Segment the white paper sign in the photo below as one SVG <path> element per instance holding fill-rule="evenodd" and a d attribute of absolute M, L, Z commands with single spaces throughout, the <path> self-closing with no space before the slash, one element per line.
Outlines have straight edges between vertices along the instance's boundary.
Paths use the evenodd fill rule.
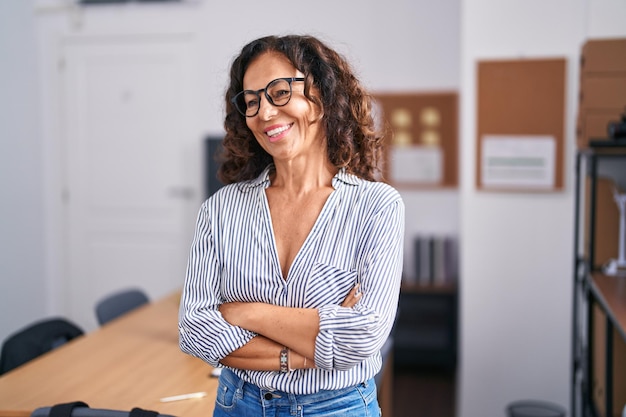
<path fill-rule="evenodd" d="M 402 182 L 418 183 L 437 184 L 441 182 L 443 178 L 443 155 L 441 149 L 435 146 L 392 146 L 390 155 L 391 163 L 391 175 L 393 181 Z"/>
<path fill-rule="evenodd" d="M 556 141 L 554 137 L 546 135 L 484 135 L 482 143 L 482 151 L 481 170 L 483 187 L 502 188 L 551 189 L 555 187 L 555 163 Z"/>

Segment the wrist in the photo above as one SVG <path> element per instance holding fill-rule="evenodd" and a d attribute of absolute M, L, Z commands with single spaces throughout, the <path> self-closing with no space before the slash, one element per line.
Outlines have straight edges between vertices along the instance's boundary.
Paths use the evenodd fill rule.
<path fill-rule="evenodd" d="M 314 360 L 307 357 L 307 356 L 297 353 L 293 351 L 290 351 L 290 362 L 296 364 L 296 369 L 308 369 L 315 368 Z"/>

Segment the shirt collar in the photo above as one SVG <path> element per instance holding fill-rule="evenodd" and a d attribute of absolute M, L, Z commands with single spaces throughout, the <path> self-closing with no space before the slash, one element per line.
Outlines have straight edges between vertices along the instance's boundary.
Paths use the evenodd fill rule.
<path fill-rule="evenodd" d="M 338 188 L 340 182 L 350 185 L 358 186 L 362 180 L 356 176 L 352 174 L 348 174 L 345 167 L 340 169 L 333 179 L 332 182 L 333 187 L 336 189 Z"/>
<path fill-rule="evenodd" d="M 242 182 L 240 185 L 242 191 L 248 191 L 258 187 L 267 188 L 270 184 L 270 173 L 273 168 L 272 163 L 263 170 L 259 176 L 252 180 Z M 343 184 L 358 186 L 360 184 L 360 180 L 357 176 L 347 173 L 345 166 L 339 170 L 332 180 L 332 186 L 336 189 Z"/>

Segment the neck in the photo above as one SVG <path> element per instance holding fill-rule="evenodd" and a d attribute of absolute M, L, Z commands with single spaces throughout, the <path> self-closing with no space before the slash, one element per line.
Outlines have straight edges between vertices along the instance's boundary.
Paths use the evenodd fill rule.
<path fill-rule="evenodd" d="M 300 161 L 275 161 L 275 166 L 276 170 L 271 179 L 271 187 L 276 188 L 294 195 L 302 195 L 323 188 L 332 186 L 332 180 L 338 170 L 329 162 L 327 158 L 321 158 L 317 160 L 308 159 Z"/>

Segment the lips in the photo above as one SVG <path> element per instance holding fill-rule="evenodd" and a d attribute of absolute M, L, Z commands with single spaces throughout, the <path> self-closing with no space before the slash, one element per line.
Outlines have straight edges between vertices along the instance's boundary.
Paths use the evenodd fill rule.
<path fill-rule="evenodd" d="M 288 131 L 289 131 L 293 124 L 283 125 L 273 126 L 269 127 L 265 132 L 271 142 L 275 142 L 279 140 L 285 136 Z"/>

